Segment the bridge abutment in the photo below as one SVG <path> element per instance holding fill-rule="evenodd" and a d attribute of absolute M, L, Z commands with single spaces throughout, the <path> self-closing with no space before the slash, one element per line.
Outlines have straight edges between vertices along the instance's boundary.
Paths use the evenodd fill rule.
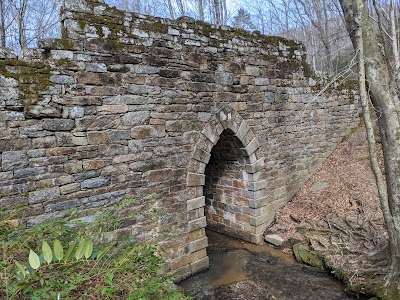
<path fill-rule="evenodd" d="M 350 84 L 322 90 L 305 60 L 305 50 L 302 44 L 279 37 L 268 37 L 231 28 L 223 28 L 186 18 L 175 21 L 119 11 L 97 0 L 63 0 L 63 38 L 42 41 L 40 49 L 30 50 L 30 56 L 18 59 L 12 52 L 0 48 L 0 206 L 5 209 L 26 204 L 25 220 L 30 227 L 47 219 L 66 217 L 72 208 L 86 216 L 101 208 L 128 198 L 157 193 L 159 198 L 146 198 L 135 208 L 138 213 L 155 208 L 159 211 L 159 219 L 152 223 L 139 218 L 120 231 L 136 240 L 161 243 L 167 263 L 165 271 L 175 271 L 182 278 L 208 267 L 206 227 L 259 244 L 265 229 L 271 222 L 277 209 L 286 203 L 358 122 L 357 96 Z"/>

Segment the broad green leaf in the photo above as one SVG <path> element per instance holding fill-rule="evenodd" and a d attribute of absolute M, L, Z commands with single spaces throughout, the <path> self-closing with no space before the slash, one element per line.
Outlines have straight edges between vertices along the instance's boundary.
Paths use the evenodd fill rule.
<path fill-rule="evenodd" d="M 29 263 L 32 268 L 33 269 L 35 270 L 39 268 L 40 266 L 40 260 L 38 255 L 31 249 L 29 255 Z"/>
<path fill-rule="evenodd" d="M 75 253 L 75 257 L 78 261 L 83 256 L 84 252 L 85 240 L 84 240 L 80 242 Z"/>
<path fill-rule="evenodd" d="M 91 255 L 93 251 L 93 241 L 91 239 L 87 239 L 85 243 L 84 250 L 84 255 L 87 260 Z"/>
<path fill-rule="evenodd" d="M 76 243 L 75 243 L 71 245 L 68 249 L 64 257 L 64 262 L 67 262 L 70 257 L 76 246 Z"/>
<path fill-rule="evenodd" d="M 63 248 L 61 242 L 57 239 L 55 239 L 54 244 L 54 254 L 58 261 L 61 261 L 64 256 L 64 253 Z"/>
<path fill-rule="evenodd" d="M 43 255 L 46 262 L 49 264 L 51 263 L 53 256 L 53 255 L 52 251 L 50 247 L 46 241 L 43 241 L 42 246 Z"/>
<path fill-rule="evenodd" d="M 98 252 L 97 259 L 101 259 L 111 248 L 109 245 L 108 247 L 106 247 Z"/>
<path fill-rule="evenodd" d="M 16 261 L 14 261 L 17 267 L 21 274 L 22 274 L 23 278 L 25 278 L 27 272 L 25 266 L 24 266 L 18 262 Z"/>

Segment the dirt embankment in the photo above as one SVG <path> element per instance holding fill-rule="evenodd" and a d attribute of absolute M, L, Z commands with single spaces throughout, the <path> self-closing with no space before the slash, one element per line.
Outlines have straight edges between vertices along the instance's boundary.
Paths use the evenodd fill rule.
<path fill-rule="evenodd" d="M 360 129 L 339 146 L 327 160 L 318 172 L 313 175 L 304 186 L 288 204 L 277 213 L 275 222 L 266 232 L 278 234 L 290 242 L 282 249 L 286 252 L 293 251 L 291 245 L 299 241 L 303 241 L 301 249 L 318 258 L 324 267 L 332 270 L 334 274 L 345 281 L 349 290 L 374 294 L 386 299 L 398 299 L 399 294 L 393 298 L 389 292 L 386 297 L 382 284 L 387 273 L 387 253 L 385 249 L 387 245 L 387 233 L 385 229 L 374 177 L 370 167 L 368 147 L 364 127 Z"/>

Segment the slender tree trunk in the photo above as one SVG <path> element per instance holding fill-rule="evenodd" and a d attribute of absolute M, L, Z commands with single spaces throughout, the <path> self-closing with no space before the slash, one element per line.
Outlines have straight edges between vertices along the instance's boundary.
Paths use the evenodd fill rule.
<path fill-rule="evenodd" d="M 199 16 L 200 20 L 204 21 L 205 17 L 204 15 L 204 11 L 203 0 L 198 0 L 198 4 Z"/>
<path fill-rule="evenodd" d="M 23 50 L 27 48 L 26 33 L 25 21 L 25 17 L 27 6 L 27 1 L 29 0 L 24 0 L 20 11 L 18 20 L 19 34 L 19 41 L 20 45 Z"/>
<path fill-rule="evenodd" d="M 221 4 L 222 18 L 222 24 L 225 25 L 227 24 L 227 7 L 226 0 L 221 0 Z"/>
<path fill-rule="evenodd" d="M 398 43 L 396 25 L 396 21 L 394 1 L 392 0 L 390 2 L 390 30 L 392 50 L 393 54 L 394 62 L 394 73 L 396 77 L 400 66 L 400 60 L 398 48 Z"/>
<path fill-rule="evenodd" d="M 399 98 L 390 79 L 389 69 L 381 53 L 373 27 L 369 18 L 366 0 L 340 0 L 341 5 L 345 16 L 346 26 L 353 43 L 355 49 L 357 49 L 357 40 L 356 35 L 358 23 L 360 23 L 362 28 L 362 38 L 364 54 L 364 63 L 366 76 L 369 86 L 369 90 L 373 104 L 380 112 L 379 125 L 381 136 L 384 159 L 386 180 L 386 194 L 383 184 L 376 175 L 377 183 L 381 206 L 383 213 L 389 237 L 390 257 L 390 264 L 391 268 L 387 278 L 389 283 L 394 283 L 398 281 L 400 270 L 400 135 Z M 354 10 L 359 8 L 360 21 L 357 17 L 357 11 Z"/>
<path fill-rule="evenodd" d="M 183 0 L 177 0 L 178 7 L 180 15 L 183 16 L 184 16 L 186 12 L 185 13 L 185 8 L 183 2 Z"/>
<path fill-rule="evenodd" d="M 215 20 L 215 24 L 220 25 L 221 25 L 221 17 L 220 6 L 220 2 L 219 0 L 215 0 L 213 1 L 214 7 L 214 12 Z"/>
<path fill-rule="evenodd" d="M 172 0 L 167 0 L 168 7 L 170 15 L 171 20 L 172 19 L 175 19 L 174 8 L 173 10 Z"/>
<path fill-rule="evenodd" d="M 5 18 L 5 5 L 4 0 L 0 0 L 0 47 L 6 48 L 6 37 Z"/>

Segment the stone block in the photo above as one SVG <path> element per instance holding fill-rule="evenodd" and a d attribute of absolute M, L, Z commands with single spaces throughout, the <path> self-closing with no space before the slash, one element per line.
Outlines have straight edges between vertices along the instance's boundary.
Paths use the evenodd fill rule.
<path fill-rule="evenodd" d="M 0 147 L 0 153 L 3 152 L 13 151 L 24 150 L 28 150 L 32 149 L 32 144 L 31 139 L 25 138 L 21 138 L 13 137 L 15 138 L 3 139 L 1 140 Z"/>
<path fill-rule="evenodd" d="M 264 240 L 269 243 L 271 244 L 279 247 L 280 246 L 285 242 L 285 239 L 280 236 L 276 234 L 267 234 L 269 235 L 265 235 Z"/>
<path fill-rule="evenodd" d="M 260 216 L 256 217 L 250 217 L 250 225 L 254 226 L 258 226 L 264 224 L 272 222 L 274 218 L 275 212 L 276 211 L 269 211 L 271 212 L 266 212 L 266 213 Z"/>
<path fill-rule="evenodd" d="M 96 188 L 108 185 L 110 183 L 110 179 L 103 177 L 95 177 L 97 178 L 93 178 L 87 179 L 81 182 L 81 188 L 84 189 L 89 189 Z"/>
<path fill-rule="evenodd" d="M 263 241 L 263 233 L 259 233 L 257 234 L 250 234 L 250 242 L 254 244 L 258 244 L 257 245 L 262 243 Z"/>
<path fill-rule="evenodd" d="M 75 126 L 75 121 L 70 119 L 44 119 L 42 125 L 44 130 L 55 131 L 68 131 L 72 130 Z"/>
<path fill-rule="evenodd" d="M 205 206 L 205 197 L 203 196 L 201 197 L 200 197 L 188 200 L 187 203 L 187 211 L 189 211 L 200 208 Z"/>
<path fill-rule="evenodd" d="M 150 112 L 146 111 L 137 111 L 133 112 L 129 112 L 125 114 L 124 115 L 122 118 L 122 124 L 125 125 L 133 126 L 138 125 L 144 125 L 149 123 L 150 116 Z"/>
<path fill-rule="evenodd" d="M 82 118 L 83 117 L 85 112 L 84 107 L 75 106 L 73 107 L 63 107 L 62 117 L 65 119 L 69 118 L 70 119 Z"/>
<path fill-rule="evenodd" d="M 249 155 L 255 152 L 260 146 L 258 142 L 257 138 L 253 138 L 251 142 L 245 147 L 247 154 Z"/>
<path fill-rule="evenodd" d="M 75 83 L 75 81 L 74 77 L 67 75 L 51 75 L 50 77 L 50 81 L 59 84 L 66 84 L 70 85 Z"/>
<path fill-rule="evenodd" d="M 206 236 L 205 229 L 206 228 L 200 228 L 200 229 L 192 231 L 188 233 L 188 242 L 195 241 L 202 238 Z"/>
<path fill-rule="evenodd" d="M 189 253 L 193 253 L 202 249 L 206 248 L 208 245 L 208 238 L 206 237 L 202 237 L 202 238 L 195 241 L 193 241 L 189 242 L 188 249 Z"/>
<path fill-rule="evenodd" d="M 110 140 L 113 142 L 117 141 L 130 140 L 131 138 L 131 132 L 128 130 L 112 130 L 110 131 L 109 132 Z"/>
<path fill-rule="evenodd" d="M 190 221 L 188 223 L 188 232 L 194 231 L 199 229 L 201 228 L 205 228 L 207 225 L 206 217 L 205 216 L 196 220 Z"/>
<path fill-rule="evenodd" d="M 68 210 L 79 207 L 81 204 L 81 200 L 77 199 L 74 199 L 66 201 L 60 202 L 59 202 L 43 206 L 46 213 L 55 212 L 64 210 Z"/>
<path fill-rule="evenodd" d="M 80 184 L 78 183 L 69 183 L 71 184 L 67 184 L 60 187 L 60 191 L 62 195 L 68 194 L 79 191 L 80 189 Z"/>
<path fill-rule="evenodd" d="M 249 190 L 252 191 L 258 191 L 266 188 L 267 185 L 265 180 L 260 180 L 262 181 L 250 182 L 249 183 Z"/>
<path fill-rule="evenodd" d="M 222 72 L 216 72 L 215 75 L 215 83 L 223 85 L 232 85 L 234 81 L 234 76 L 232 73 Z"/>
<path fill-rule="evenodd" d="M 107 68 L 106 64 L 102 63 L 86 63 L 86 66 L 85 71 L 88 72 L 95 72 L 102 73 L 107 72 Z"/>
<path fill-rule="evenodd" d="M 17 170 L 14 171 L 14 178 L 19 179 L 17 178 L 22 178 L 31 176 L 35 176 L 46 173 L 46 168 L 44 167 L 35 167 L 33 168 L 25 168 Z"/>
<path fill-rule="evenodd" d="M 121 105 L 106 105 L 98 106 L 97 109 L 97 113 L 105 115 L 106 114 L 119 114 L 128 112 L 128 105 L 124 104 L 119 104 Z"/>
<path fill-rule="evenodd" d="M 2 158 L 1 163 L 2 161 L 2 170 L 5 171 L 20 169 L 28 166 L 28 161 L 27 152 L 25 151 L 10 151 L 8 152 L 3 152 L 1 158 Z"/>
<path fill-rule="evenodd" d="M 32 147 L 35 148 L 52 148 L 57 146 L 56 136 L 47 136 L 45 137 L 41 137 L 32 139 Z"/>
<path fill-rule="evenodd" d="M 188 173 L 187 180 L 187 185 L 188 187 L 195 186 L 203 186 L 205 183 L 205 176 L 204 174 Z"/>
<path fill-rule="evenodd" d="M 109 144 L 107 145 L 99 145 L 98 149 L 99 153 L 100 154 L 104 156 L 109 157 L 113 156 L 120 155 L 128 154 L 128 146 L 121 145 L 117 144 Z"/>
<path fill-rule="evenodd" d="M 83 168 L 83 166 L 82 161 L 78 161 L 76 162 L 71 162 L 64 164 L 64 170 L 65 172 L 70 174 L 74 174 L 82 172 Z"/>
<path fill-rule="evenodd" d="M 212 128 L 210 124 L 207 124 L 204 128 L 201 133 L 205 136 L 207 137 L 207 139 L 211 141 L 214 145 L 218 142 L 219 138 L 219 133 L 218 135 L 215 131 L 215 128 Z"/>
<path fill-rule="evenodd" d="M 257 77 L 260 75 L 260 68 L 258 66 L 246 65 L 245 67 L 245 71 L 246 75 Z"/>
<path fill-rule="evenodd" d="M 121 122 L 121 120 L 112 115 L 103 115 L 99 116 L 86 116 L 80 119 L 76 119 L 76 126 L 77 130 L 81 131 L 90 130 L 98 130 L 113 129 L 118 128 Z M 124 124 L 127 125 L 132 125 L 130 124 Z"/>
<path fill-rule="evenodd" d="M 41 203 L 44 202 L 54 200 L 60 197 L 60 188 L 58 187 L 51 187 L 53 188 L 48 188 L 35 191 L 29 193 L 28 196 L 28 203 L 31 204 Z"/>
<path fill-rule="evenodd" d="M 83 169 L 86 170 L 95 170 L 103 168 L 105 166 L 106 162 L 105 160 L 98 159 L 95 159 L 91 160 L 83 161 Z"/>
<path fill-rule="evenodd" d="M 251 164 L 247 164 L 246 166 L 246 170 L 249 174 L 253 174 L 256 173 L 261 170 L 264 166 L 264 158 L 260 158 L 260 159 L 255 162 L 256 163 Z"/>
<path fill-rule="evenodd" d="M 72 51 L 64 50 L 50 50 L 50 53 L 53 59 L 58 60 L 62 60 L 64 59 L 68 60 L 72 60 L 73 58 L 73 53 Z"/>
<path fill-rule="evenodd" d="M 44 154 L 40 155 L 31 156 L 32 157 L 45 156 L 43 155 L 50 156 L 64 156 L 76 153 L 76 149 L 71 147 L 58 147 L 54 148 L 49 148 L 45 150 L 43 149 L 40 150 L 44 152 L 42 153 Z M 30 156 L 30 154 L 28 150 L 28 155 Z"/>
<path fill-rule="evenodd" d="M 207 270 L 209 267 L 209 257 L 207 256 L 203 258 L 190 264 L 191 268 L 191 273 L 194 274 L 199 273 L 199 272 Z"/>
<path fill-rule="evenodd" d="M 131 137 L 134 139 L 144 139 L 157 137 L 161 137 L 165 136 L 165 126 L 161 125 L 142 125 L 140 126 L 136 126 L 131 129 Z"/>
<path fill-rule="evenodd" d="M 110 143 L 110 139 L 109 135 L 107 131 L 91 131 L 87 132 L 87 138 L 88 144 L 92 144 L 96 145 L 103 144 L 108 144 Z"/>
<path fill-rule="evenodd" d="M 206 151 L 202 149 L 197 146 L 196 145 L 193 155 L 193 159 L 198 160 L 196 161 L 202 162 L 206 164 L 208 163 L 211 157 L 211 154 Z"/>

